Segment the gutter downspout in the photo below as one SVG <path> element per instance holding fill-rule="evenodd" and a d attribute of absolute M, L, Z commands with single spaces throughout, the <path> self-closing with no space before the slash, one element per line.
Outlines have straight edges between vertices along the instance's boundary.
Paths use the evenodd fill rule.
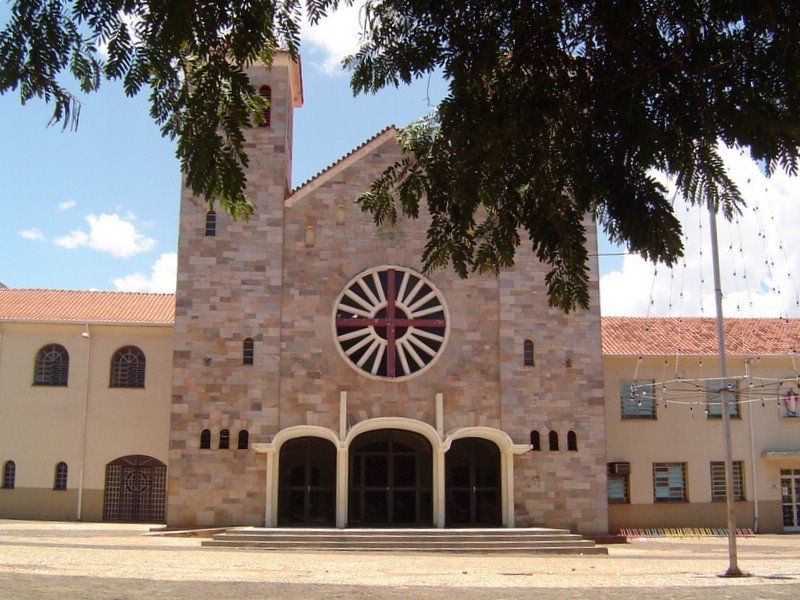
<path fill-rule="evenodd" d="M 751 468 L 753 487 L 754 516 L 753 531 L 759 533 L 759 507 L 758 482 L 757 459 L 755 445 L 755 438 L 753 416 L 753 404 L 752 401 L 748 403 L 749 415 L 749 429 L 750 439 L 751 461 Z M 745 361 L 748 380 L 750 383 L 749 360 Z"/>
<path fill-rule="evenodd" d="M 88 341 L 89 346 L 86 360 L 84 397 L 83 401 L 81 422 L 80 437 L 81 449 L 80 453 L 79 472 L 78 493 L 76 515 L 76 520 L 81 521 L 82 515 L 85 466 L 85 460 L 86 454 L 88 407 L 90 391 L 90 376 L 92 353 L 92 343 L 88 321 L 81 336 Z"/>

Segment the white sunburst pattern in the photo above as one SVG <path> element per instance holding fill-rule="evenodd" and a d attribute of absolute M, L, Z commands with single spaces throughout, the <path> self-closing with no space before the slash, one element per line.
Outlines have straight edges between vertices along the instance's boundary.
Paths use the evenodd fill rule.
<path fill-rule="evenodd" d="M 422 371 L 432 364 L 443 349 L 447 335 L 447 321 L 445 304 L 439 292 L 422 275 L 401 267 L 383 267 L 360 274 L 345 287 L 336 304 L 335 317 L 335 332 L 339 347 L 345 359 L 360 372 L 379 378 L 398 379 L 406 378 Z"/>

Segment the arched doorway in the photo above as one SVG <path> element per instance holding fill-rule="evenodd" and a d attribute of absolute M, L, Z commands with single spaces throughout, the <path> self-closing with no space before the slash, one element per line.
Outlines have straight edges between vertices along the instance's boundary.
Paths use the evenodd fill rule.
<path fill-rule="evenodd" d="M 280 449 L 279 468 L 278 526 L 335 526 L 336 450 L 331 441 L 311 436 L 292 439 L 283 444 Z"/>
<path fill-rule="evenodd" d="M 348 523 L 352 526 L 428 526 L 432 524 L 432 451 L 430 442 L 418 433 L 397 429 L 382 429 L 366 432 L 357 436 L 350 445 L 349 458 L 349 486 Z"/>
<path fill-rule="evenodd" d="M 502 525 L 501 454 L 497 445 L 491 441 L 480 438 L 461 438 L 453 441 L 445 456 L 446 515 L 445 520 L 447 526 L 498 526 Z"/>
<path fill-rule="evenodd" d="M 155 458 L 143 455 L 130 455 L 114 460 L 106 465 L 104 497 L 104 521 L 139 522 L 165 522 L 166 484 L 166 465 Z"/>

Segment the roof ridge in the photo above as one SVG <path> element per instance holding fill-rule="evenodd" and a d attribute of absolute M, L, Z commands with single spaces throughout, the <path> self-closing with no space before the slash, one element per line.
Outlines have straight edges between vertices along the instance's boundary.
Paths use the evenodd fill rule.
<path fill-rule="evenodd" d="M 293 196 L 303 188 L 307 186 L 360 150 L 391 130 L 398 130 L 394 124 L 390 124 L 357 146 L 352 149 L 330 164 L 319 171 L 291 190 L 287 200 Z"/>

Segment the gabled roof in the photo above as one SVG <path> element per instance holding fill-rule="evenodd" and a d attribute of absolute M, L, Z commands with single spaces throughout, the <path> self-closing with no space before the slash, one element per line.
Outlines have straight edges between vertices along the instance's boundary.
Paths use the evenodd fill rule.
<path fill-rule="evenodd" d="M 395 137 L 398 131 L 394 125 L 390 125 L 371 137 L 294 189 L 286 200 L 286 205 L 291 206 L 298 200 L 320 186 L 339 172 L 389 139 Z"/>
<path fill-rule="evenodd" d="M 151 325 L 170 325 L 174 323 L 175 303 L 175 294 L 134 293 L 120 292 L 52 290 L 44 289 L 22 289 L 6 288 L 0 290 L 0 322 L 38 322 L 117 323 Z"/>
<path fill-rule="evenodd" d="M 715 318 L 687 317 L 680 318 L 664 317 L 602 317 L 602 343 L 604 355 L 716 355 L 718 351 L 716 322 Z M 726 353 L 733 355 L 780 355 L 800 351 L 800 319 L 760 318 L 725 318 L 725 331 Z"/>

